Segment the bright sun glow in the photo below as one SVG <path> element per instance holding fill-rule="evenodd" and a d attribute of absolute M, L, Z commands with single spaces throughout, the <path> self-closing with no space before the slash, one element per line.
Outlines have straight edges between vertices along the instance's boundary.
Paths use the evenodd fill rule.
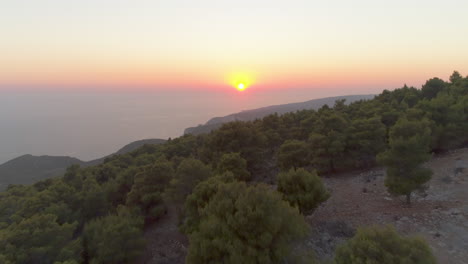
<path fill-rule="evenodd" d="M 234 72 L 227 76 L 227 81 L 234 87 L 239 91 L 244 91 L 254 83 L 254 77 L 253 79 L 254 74 L 250 72 L 249 73 L 245 72 Z"/>

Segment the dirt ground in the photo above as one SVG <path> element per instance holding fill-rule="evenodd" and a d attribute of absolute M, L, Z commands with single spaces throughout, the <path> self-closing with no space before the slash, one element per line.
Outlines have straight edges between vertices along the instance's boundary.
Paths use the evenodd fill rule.
<path fill-rule="evenodd" d="M 324 203 L 311 215 L 306 218 L 312 228 L 312 232 L 304 244 L 300 245 L 301 250 L 313 250 L 318 258 L 325 261 L 331 259 L 336 246 L 354 235 L 356 228 L 361 226 L 378 225 L 393 225 L 403 234 L 422 236 L 427 240 L 440 263 L 462 264 L 468 261 L 468 148 L 464 148 L 434 157 L 425 165 L 435 172 L 426 190 L 416 193 L 412 196 L 412 203 L 410 207 L 406 206 L 404 197 L 395 197 L 388 194 L 384 185 L 385 173 L 383 169 L 375 169 L 367 171 L 328 176 L 323 178 L 325 184 L 332 194 L 329 200 Z M 144 233 L 148 243 L 147 248 L 144 255 L 138 263 L 153 263 L 157 264 L 170 263 L 184 263 L 188 245 L 188 239 L 179 232 L 176 225 L 178 219 L 175 212 L 171 207 L 167 215 Z"/>
<path fill-rule="evenodd" d="M 146 249 L 143 255 L 137 263 L 142 264 L 181 264 L 185 263 L 185 257 L 187 253 L 188 241 L 186 236 L 179 232 L 177 225 L 177 214 L 174 206 L 169 206 L 167 214 L 160 219 L 157 223 L 145 230 L 144 238 L 146 239 L 147 243 Z"/>
<path fill-rule="evenodd" d="M 330 259 L 337 244 L 352 236 L 355 229 L 361 226 L 378 225 L 393 225 L 403 234 L 422 236 L 427 240 L 437 258 L 439 263 L 447 263 L 458 264 L 467 263 L 468 257 L 468 148 L 453 151 L 439 156 L 434 156 L 425 166 L 432 169 L 434 173 L 425 191 L 415 193 L 412 197 L 412 203 L 410 207 L 406 206 L 404 197 L 394 197 L 387 193 L 384 184 L 385 173 L 383 169 L 376 169 L 360 173 L 337 175 L 333 175 L 324 179 L 325 185 L 333 192 L 331 198 L 306 219 L 314 229 L 308 245 L 315 250 L 318 257 L 322 259 Z"/>

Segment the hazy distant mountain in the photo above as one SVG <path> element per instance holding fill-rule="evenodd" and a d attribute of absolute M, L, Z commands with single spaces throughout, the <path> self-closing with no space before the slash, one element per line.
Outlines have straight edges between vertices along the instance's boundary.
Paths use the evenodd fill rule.
<path fill-rule="evenodd" d="M 42 156 L 24 155 L 11 160 L 1 165 L 0 166 L 0 190 L 5 189 L 10 184 L 31 184 L 40 180 L 56 176 L 62 175 L 69 166 L 76 164 L 83 166 L 90 166 L 102 163 L 106 157 L 118 154 L 124 154 L 132 151 L 146 144 L 160 144 L 165 142 L 167 140 L 159 139 L 146 139 L 133 142 L 125 146 L 114 153 L 102 158 L 86 162 L 73 157 L 61 156 Z"/>
<path fill-rule="evenodd" d="M 274 113 L 283 114 L 289 112 L 293 112 L 306 109 L 318 109 L 326 104 L 330 106 L 333 106 L 336 100 L 346 99 L 347 104 L 357 101 L 362 100 L 372 99 L 375 95 L 350 95 L 344 96 L 330 97 L 311 100 L 304 102 L 276 105 L 256 109 L 243 111 L 238 113 L 232 114 L 222 117 L 216 117 L 209 120 L 206 124 L 195 127 L 190 127 L 184 130 L 184 134 L 192 134 L 196 135 L 204 133 L 208 133 L 213 130 L 219 128 L 222 124 L 234 121 L 250 121 L 261 118 Z"/>
<path fill-rule="evenodd" d="M 83 166 L 84 162 L 76 158 L 64 156 L 35 156 L 27 154 L 19 157 L 0 165 L 0 190 L 5 188 L 10 184 L 30 184 L 46 178 L 48 178 L 62 174 L 66 168 L 74 164 L 79 164 Z"/>
<path fill-rule="evenodd" d="M 118 155 L 125 154 L 132 151 L 137 149 L 142 146 L 146 144 L 161 144 L 167 141 L 163 139 L 143 139 L 145 140 L 141 140 L 130 143 L 126 145 L 120 149 L 116 152 L 107 156 L 94 160 L 86 162 L 84 165 L 87 166 L 93 166 L 99 164 L 103 162 L 105 158 L 110 157 L 114 155 Z"/>

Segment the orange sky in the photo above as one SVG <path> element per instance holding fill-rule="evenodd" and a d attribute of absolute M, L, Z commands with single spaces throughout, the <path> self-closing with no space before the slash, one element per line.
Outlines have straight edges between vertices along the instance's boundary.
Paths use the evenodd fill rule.
<path fill-rule="evenodd" d="M 418 86 L 431 77 L 438 76 L 446 79 L 454 69 L 466 74 L 468 70 L 468 34 L 462 34 L 468 27 L 468 18 L 464 12 L 468 7 L 468 2 L 452 0 L 441 3 L 434 1 L 393 1 L 389 3 L 382 1 L 356 0 L 352 5 L 344 1 L 243 1 L 237 1 L 234 7 L 230 1 L 204 1 L 196 3 L 182 0 L 166 1 L 67 1 L 49 0 L 41 1 L 21 1 L 8 2 L 0 11 L 0 30 L 2 34 L 0 45 L 0 89 L 18 89 L 23 86 L 32 89 L 111 89 L 134 89 L 153 90 L 183 88 L 188 89 L 230 89 L 233 85 L 230 75 L 246 75 L 251 81 L 250 89 L 314 88 L 370 86 L 375 86 L 376 91 L 400 86 L 404 83 Z"/>

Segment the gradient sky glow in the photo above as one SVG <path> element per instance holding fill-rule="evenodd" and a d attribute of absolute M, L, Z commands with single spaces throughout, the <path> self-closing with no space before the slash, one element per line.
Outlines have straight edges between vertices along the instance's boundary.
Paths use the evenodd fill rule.
<path fill-rule="evenodd" d="M 230 76 L 237 74 L 249 75 L 252 80 L 252 89 L 339 87 L 374 86 L 378 92 L 385 88 L 399 87 L 403 83 L 419 85 L 432 76 L 448 77 L 453 70 L 468 73 L 468 1 L 410 1 L 406 0 L 380 1 L 376 0 L 330 1 L 297 0 L 279 1 L 238 0 L 234 1 L 152 0 L 79 0 L 16 0 L 12 1 L 0 0 L 0 89 L 27 87 L 33 89 L 55 88 L 60 89 L 97 89 L 105 87 L 115 89 L 166 89 L 173 88 L 218 89 L 232 87 Z"/>

